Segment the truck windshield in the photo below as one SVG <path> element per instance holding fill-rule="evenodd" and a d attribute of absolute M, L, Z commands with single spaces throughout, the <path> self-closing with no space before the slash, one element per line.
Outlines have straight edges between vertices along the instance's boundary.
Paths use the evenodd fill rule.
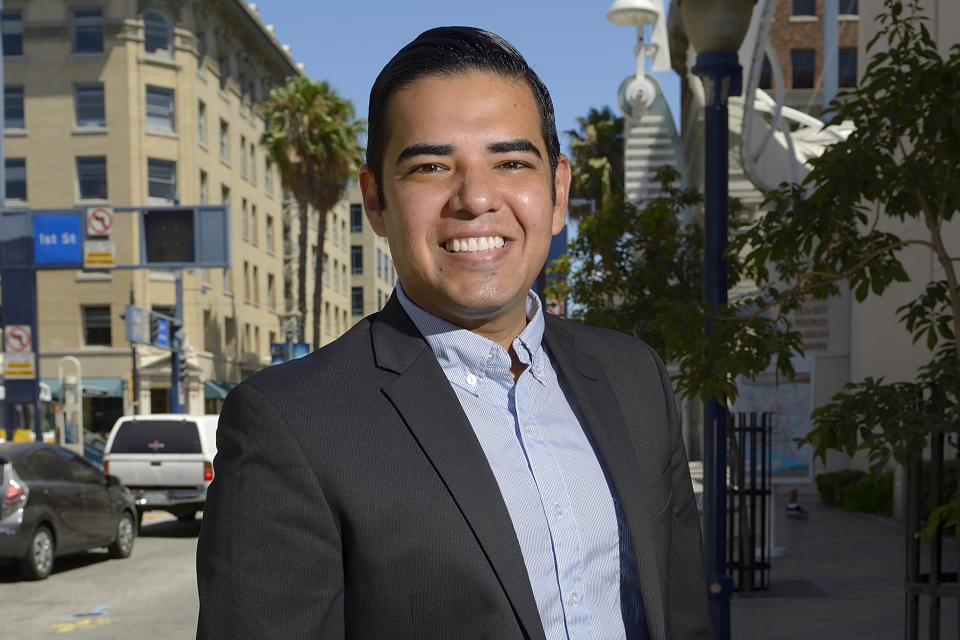
<path fill-rule="evenodd" d="M 118 430 L 109 453 L 141 453 L 164 454 L 202 453 L 198 428 L 196 423 L 187 421 L 159 420 L 139 420 L 123 423 Z"/>

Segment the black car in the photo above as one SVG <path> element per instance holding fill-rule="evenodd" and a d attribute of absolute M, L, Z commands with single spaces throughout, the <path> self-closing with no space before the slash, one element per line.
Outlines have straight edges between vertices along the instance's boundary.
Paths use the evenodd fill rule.
<path fill-rule="evenodd" d="M 124 558 L 130 556 L 137 531 L 137 511 L 132 495 L 121 483 L 81 457 L 61 447 L 44 443 L 31 442 L 27 443 L 0 443 L 0 557 L 18 560 L 21 573 L 26 579 L 44 579 L 51 573 L 55 557 L 99 547 L 108 547 L 111 557 Z"/>

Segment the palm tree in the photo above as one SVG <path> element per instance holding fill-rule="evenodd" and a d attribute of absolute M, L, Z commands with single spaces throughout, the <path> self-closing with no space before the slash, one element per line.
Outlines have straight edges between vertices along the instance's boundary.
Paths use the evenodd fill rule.
<path fill-rule="evenodd" d="M 601 210 L 604 204 L 623 191 L 624 185 L 624 118 L 613 114 L 608 106 L 598 110 L 591 107 L 586 117 L 577 117 L 578 129 L 565 131 L 570 138 L 572 174 L 571 197 L 590 200 L 593 204 L 595 212 Z"/>
<path fill-rule="evenodd" d="M 362 160 L 363 152 L 359 139 L 365 128 L 363 119 L 355 119 L 354 106 L 325 81 L 315 81 L 303 76 L 293 76 L 282 86 L 273 89 L 260 109 L 266 120 L 266 129 L 260 142 L 279 169 L 283 183 L 290 191 L 298 206 L 299 233 L 298 242 L 298 302 L 300 337 L 305 340 L 306 289 L 308 209 L 311 205 L 319 215 L 317 242 L 318 250 L 314 278 L 313 330 L 314 347 L 319 347 L 322 292 L 323 249 L 326 233 L 326 214 L 341 198 L 350 178 L 355 175 Z"/>

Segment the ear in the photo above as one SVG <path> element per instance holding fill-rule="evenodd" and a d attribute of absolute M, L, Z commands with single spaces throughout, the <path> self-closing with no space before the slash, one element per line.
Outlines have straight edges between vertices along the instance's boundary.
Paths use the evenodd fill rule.
<path fill-rule="evenodd" d="M 375 233 L 379 236 L 386 237 L 386 228 L 383 217 L 383 213 L 380 206 L 379 189 L 372 173 L 368 165 L 365 164 L 361 166 L 359 173 L 359 181 L 365 213 Z"/>
<path fill-rule="evenodd" d="M 568 158 L 564 154 L 560 154 L 558 161 L 558 165 L 555 174 L 555 190 L 556 196 L 554 204 L 552 222 L 552 234 L 557 235 L 563 228 L 566 223 L 566 215 L 568 204 L 569 194 L 569 190 L 571 179 L 571 170 Z"/>

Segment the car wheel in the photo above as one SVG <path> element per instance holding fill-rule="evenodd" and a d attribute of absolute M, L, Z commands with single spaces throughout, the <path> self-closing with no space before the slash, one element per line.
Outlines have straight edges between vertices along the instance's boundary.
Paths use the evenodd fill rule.
<path fill-rule="evenodd" d="M 20 561 L 19 566 L 22 576 L 29 580 L 41 580 L 47 578 L 51 571 L 54 563 L 55 544 L 52 532 L 45 526 L 40 526 L 34 531 L 28 546 L 28 553 Z"/>
<path fill-rule="evenodd" d="M 188 511 L 186 512 L 181 512 L 176 514 L 177 519 L 182 522 L 191 522 L 195 520 L 196 515 L 197 511 Z"/>
<path fill-rule="evenodd" d="M 117 525 L 117 531 L 115 540 L 108 548 L 110 556 L 114 558 L 126 558 L 131 554 L 134 543 L 137 528 L 134 517 L 130 512 L 126 511 L 122 513 Z"/>

